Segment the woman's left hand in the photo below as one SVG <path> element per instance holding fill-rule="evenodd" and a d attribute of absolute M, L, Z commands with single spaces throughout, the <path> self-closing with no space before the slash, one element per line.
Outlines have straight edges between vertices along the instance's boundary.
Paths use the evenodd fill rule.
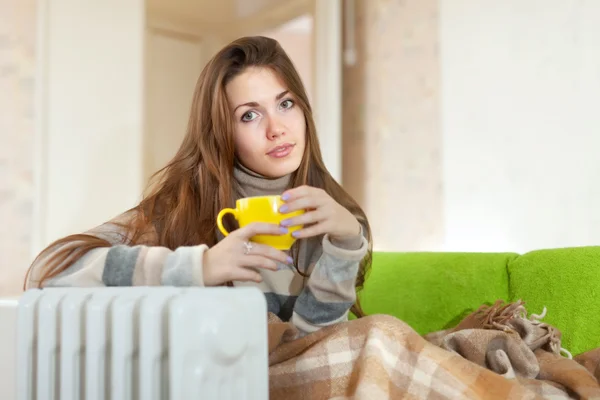
<path fill-rule="evenodd" d="M 304 228 L 292 233 L 293 236 L 299 239 L 311 237 L 326 234 L 335 237 L 343 237 L 354 236 L 360 234 L 361 228 L 359 223 L 355 216 L 329 196 L 324 190 L 308 186 L 302 186 L 288 190 L 282 194 L 282 198 L 286 203 L 278 210 L 283 214 L 299 210 L 306 210 L 305 214 L 287 219 L 281 222 L 281 226 L 290 227 L 304 224 Z"/>

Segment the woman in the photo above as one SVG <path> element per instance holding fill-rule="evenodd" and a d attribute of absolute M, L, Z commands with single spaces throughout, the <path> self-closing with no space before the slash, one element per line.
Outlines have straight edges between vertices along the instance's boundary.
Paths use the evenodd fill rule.
<path fill-rule="evenodd" d="M 53 243 L 37 257 L 29 271 L 27 286 L 99 286 L 172 285 L 181 286 L 256 285 L 265 293 L 269 311 L 306 333 L 346 320 L 352 306 L 355 314 L 362 314 L 356 302 L 356 288 L 360 289 L 370 264 L 371 234 L 366 216 L 358 205 L 330 175 L 323 163 L 311 110 L 301 79 L 287 55 L 275 40 L 263 37 L 246 37 L 229 44 L 210 61 L 200 75 L 195 91 L 186 135 L 177 153 L 169 164 L 155 175 L 156 182 L 140 204 L 115 219 L 85 233 L 68 236 Z M 216 228 L 216 213 L 243 197 L 280 194 L 286 203 L 279 212 L 288 213 L 302 209 L 308 211 L 301 216 L 287 219 L 279 226 L 267 224 L 252 224 L 223 237 Z M 296 224 L 305 226 L 294 235 L 298 238 L 291 252 L 286 253 L 264 245 L 248 243 L 255 234 L 280 235 Z"/>

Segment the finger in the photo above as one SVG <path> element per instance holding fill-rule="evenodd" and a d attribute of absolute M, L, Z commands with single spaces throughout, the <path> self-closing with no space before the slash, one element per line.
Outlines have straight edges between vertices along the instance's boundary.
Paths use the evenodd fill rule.
<path fill-rule="evenodd" d="M 318 196 L 308 196 L 295 199 L 296 200 L 291 200 L 280 207 L 279 212 L 283 214 L 289 213 L 300 210 L 314 209 L 318 209 L 326 204 L 325 198 Z"/>
<path fill-rule="evenodd" d="M 252 248 L 249 252 L 250 255 L 259 255 L 277 262 L 280 262 L 286 264 L 293 264 L 293 259 L 283 251 L 278 250 L 271 246 L 253 243 L 252 244 Z"/>
<path fill-rule="evenodd" d="M 262 223 L 255 222 L 247 225 L 246 226 L 235 231 L 232 235 L 234 234 L 240 237 L 244 240 L 247 240 L 252 237 L 256 235 L 277 235 L 277 236 L 288 233 L 287 229 L 276 224 Z"/>
<path fill-rule="evenodd" d="M 243 258 L 240 262 L 242 267 L 248 268 L 249 267 L 254 268 L 269 269 L 267 270 L 277 271 L 277 264 L 275 261 L 263 256 L 259 255 L 248 255 Z"/>
<path fill-rule="evenodd" d="M 259 283 L 263 280 L 261 274 L 256 271 L 252 269 L 248 268 L 244 268 L 240 267 L 235 269 L 231 274 L 232 276 L 231 280 L 236 281 L 250 281 Z"/>
<path fill-rule="evenodd" d="M 299 216 L 294 217 L 283 220 L 280 224 L 285 227 L 290 227 L 294 226 L 314 224 L 319 222 L 323 220 L 324 218 L 323 212 L 320 210 L 308 212 Z"/>
<path fill-rule="evenodd" d="M 294 188 L 290 189 L 284 192 L 281 197 L 283 201 L 288 201 L 307 196 L 316 189 L 310 186 L 304 185 Z"/>
<path fill-rule="evenodd" d="M 292 234 L 293 237 L 300 239 L 312 237 L 324 234 L 328 231 L 327 230 L 324 223 L 319 223 L 318 224 L 295 231 Z"/>

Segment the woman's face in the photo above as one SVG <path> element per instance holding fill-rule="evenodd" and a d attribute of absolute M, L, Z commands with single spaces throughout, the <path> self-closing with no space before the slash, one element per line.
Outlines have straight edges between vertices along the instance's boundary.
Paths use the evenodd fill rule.
<path fill-rule="evenodd" d="M 295 171 L 300 166 L 305 146 L 306 123 L 304 113 L 297 105 L 293 95 L 274 72 L 270 68 L 250 67 L 230 81 L 225 88 L 230 107 L 234 116 L 234 139 L 237 156 L 244 166 L 261 175 L 272 178 L 282 177 Z"/>

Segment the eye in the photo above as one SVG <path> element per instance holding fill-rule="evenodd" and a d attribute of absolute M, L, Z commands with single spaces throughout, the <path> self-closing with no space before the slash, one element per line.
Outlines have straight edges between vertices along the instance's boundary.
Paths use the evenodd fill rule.
<path fill-rule="evenodd" d="M 280 103 L 280 107 L 284 109 L 289 109 L 293 107 L 294 106 L 294 102 L 290 99 L 287 99 Z"/>
<path fill-rule="evenodd" d="M 244 114 L 243 113 L 242 119 L 241 117 L 242 122 L 249 122 L 254 120 L 259 115 L 254 111 L 249 111 Z"/>

